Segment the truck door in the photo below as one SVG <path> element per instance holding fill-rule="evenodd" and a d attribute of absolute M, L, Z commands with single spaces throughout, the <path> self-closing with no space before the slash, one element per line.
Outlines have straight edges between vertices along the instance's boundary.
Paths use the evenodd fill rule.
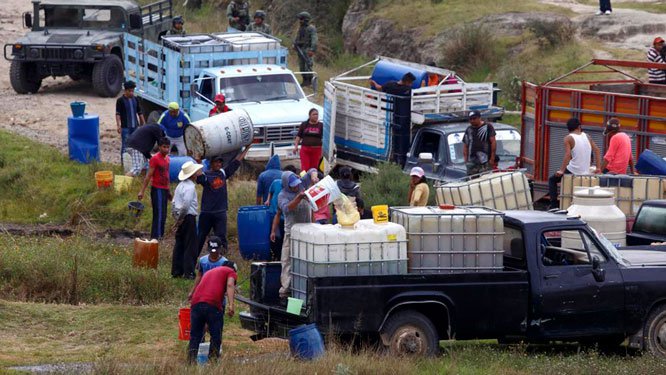
<path fill-rule="evenodd" d="M 198 81 L 198 89 L 192 99 L 192 104 L 190 114 L 192 121 L 196 121 L 205 118 L 209 117 L 209 111 L 214 107 L 213 100 L 216 93 L 215 87 L 216 85 L 214 77 L 204 74 Z"/>
<path fill-rule="evenodd" d="M 324 105 L 323 128 L 323 156 L 328 162 L 329 167 L 333 162 L 335 147 L 335 127 L 337 104 L 337 93 L 334 85 L 327 81 L 324 88 Z"/>
<path fill-rule="evenodd" d="M 616 263 L 602 251 L 602 246 L 596 242 L 596 238 L 580 228 L 575 230 L 542 232 L 539 239 L 540 290 L 535 297 L 537 315 L 530 322 L 530 328 L 536 328 L 542 336 L 549 338 L 569 338 L 594 335 L 610 335 L 624 332 L 624 294 L 622 277 Z M 599 260 L 597 265 L 594 257 Z"/>
<path fill-rule="evenodd" d="M 445 147 L 442 133 L 435 131 L 430 131 L 425 129 L 418 132 L 412 145 L 410 154 L 406 163 L 405 170 L 408 171 L 413 167 L 418 166 L 423 168 L 428 178 L 438 178 L 441 174 L 444 165 L 445 155 Z M 421 159 L 420 154 L 428 154 L 432 155 L 432 159 Z"/>

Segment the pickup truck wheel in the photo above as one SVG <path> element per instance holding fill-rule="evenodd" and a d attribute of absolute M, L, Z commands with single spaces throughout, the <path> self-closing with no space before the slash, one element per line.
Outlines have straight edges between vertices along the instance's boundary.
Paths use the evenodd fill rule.
<path fill-rule="evenodd" d="M 381 333 L 382 339 L 387 350 L 393 356 L 403 356 L 407 355 L 422 356 L 435 356 L 439 351 L 439 339 L 437 331 L 434 325 L 427 317 L 420 313 L 415 311 L 404 311 L 395 314 L 390 317 Z"/>
<path fill-rule="evenodd" d="M 99 96 L 104 97 L 113 97 L 117 95 L 121 88 L 123 80 L 123 66 L 119 57 L 115 55 L 109 55 L 103 60 L 95 64 L 93 70 L 92 79 L 93 87 Z"/>
<path fill-rule="evenodd" d="M 10 82 L 13 89 L 19 94 L 37 93 L 40 87 L 41 87 L 42 79 L 36 77 L 37 75 L 35 71 L 34 64 L 25 62 L 16 61 L 12 61 L 10 68 Z"/>
<path fill-rule="evenodd" d="M 666 305 L 659 306 L 649 316 L 646 323 L 644 331 L 644 340 L 646 349 L 654 355 L 662 358 L 666 358 Z"/>

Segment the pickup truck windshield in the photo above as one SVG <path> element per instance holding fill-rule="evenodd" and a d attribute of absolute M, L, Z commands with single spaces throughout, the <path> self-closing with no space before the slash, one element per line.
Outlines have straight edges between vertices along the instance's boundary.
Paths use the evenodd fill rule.
<path fill-rule="evenodd" d="M 118 7 L 106 8 L 61 6 L 45 6 L 43 9 L 44 25 L 49 28 L 71 28 L 94 29 L 122 29 L 125 25 L 124 14 L 121 8 Z"/>
<path fill-rule="evenodd" d="M 274 75 L 263 75 L 238 77 L 220 78 L 220 89 L 225 96 L 228 103 L 235 102 L 253 102 L 283 100 L 298 100 L 303 98 L 303 95 L 299 88 L 298 84 L 292 75 L 288 74 L 276 74 Z"/>
<path fill-rule="evenodd" d="M 500 159 L 502 161 L 513 161 L 520 155 L 520 135 L 517 131 L 504 129 L 505 130 L 496 130 L 496 141 L 497 143 L 496 154 Z M 463 132 L 459 132 L 455 133 L 452 133 L 447 136 L 450 158 L 453 164 L 460 164 L 464 163 L 463 150 L 463 145 L 462 141 L 464 134 Z"/>
<path fill-rule="evenodd" d="M 666 224 L 665 209 L 662 207 L 646 206 L 644 205 L 641 209 L 634 225 L 633 230 L 642 233 L 658 235 L 663 235 L 666 231 Z"/>

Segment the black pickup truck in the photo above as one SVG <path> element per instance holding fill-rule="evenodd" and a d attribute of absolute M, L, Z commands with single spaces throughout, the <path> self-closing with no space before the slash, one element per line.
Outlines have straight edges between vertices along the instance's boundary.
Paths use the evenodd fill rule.
<path fill-rule="evenodd" d="M 505 215 L 504 270 L 497 272 L 326 277 L 310 279 L 305 309 L 298 315 L 289 314 L 277 304 L 270 305 L 242 297 L 237 298 L 250 306 L 250 311 L 239 314 L 243 327 L 255 332 L 254 338 L 274 336 L 287 338 L 289 329 L 301 324 L 315 322 L 322 333 L 342 336 L 357 335 L 376 339 L 392 354 L 433 355 L 439 350 L 439 340 L 497 339 L 503 341 L 523 340 L 527 342 L 571 341 L 598 345 L 607 348 L 621 345 L 628 337 L 630 347 L 645 349 L 659 356 L 666 357 L 666 253 L 657 251 L 617 251 L 607 239 L 597 235 L 584 221 L 559 214 L 531 211 L 507 211 Z"/>

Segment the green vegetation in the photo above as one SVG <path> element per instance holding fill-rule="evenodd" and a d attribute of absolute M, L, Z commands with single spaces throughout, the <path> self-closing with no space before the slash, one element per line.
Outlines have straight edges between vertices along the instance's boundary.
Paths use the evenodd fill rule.
<path fill-rule="evenodd" d="M 409 205 L 408 198 L 410 179 L 409 175 L 405 174 L 397 164 L 391 163 L 381 163 L 375 166 L 378 170 L 378 174 L 363 174 L 360 179 L 361 191 L 364 202 L 367 209 L 374 205 L 405 206 Z M 429 204 L 434 205 L 436 201 L 434 188 L 431 183 L 430 188 Z"/>

